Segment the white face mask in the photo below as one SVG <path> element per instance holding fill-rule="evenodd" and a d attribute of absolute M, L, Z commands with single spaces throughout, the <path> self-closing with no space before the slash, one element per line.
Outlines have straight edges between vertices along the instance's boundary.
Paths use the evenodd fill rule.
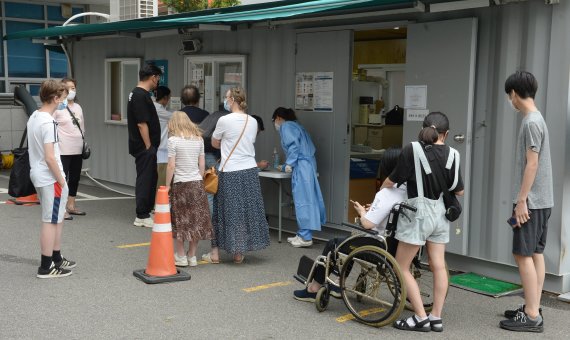
<path fill-rule="evenodd" d="M 76 95 L 76 91 L 70 90 L 68 94 L 67 99 L 73 101 Z"/>
<path fill-rule="evenodd" d="M 517 109 L 514 105 L 511 98 L 508 98 L 509 103 L 511 107 L 514 111 L 518 112 L 521 111 Z"/>
<path fill-rule="evenodd" d="M 280 124 L 276 122 L 275 121 L 274 126 L 277 132 L 278 130 L 279 132 L 280 128 L 281 124 Z"/>

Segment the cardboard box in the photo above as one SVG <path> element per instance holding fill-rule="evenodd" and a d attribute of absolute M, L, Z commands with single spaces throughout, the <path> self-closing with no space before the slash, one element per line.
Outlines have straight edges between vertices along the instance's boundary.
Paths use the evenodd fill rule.
<path fill-rule="evenodd" d="M 382 120 L 381 118 L 381 114 L 369 114 L 368 119 L 368 123 L 371 124 L 381 124 Z"/>
<path fill-rule="evenodd" d="M 374 149 L 382 149 L 382 141 L 383 131 L 382 127 L 378 126 L 380 127 L 373 127 L 375 128 L 369 127 L 368 130 L 368 145 Z"/>
<path fill-rule="evenodd" d="M 358 127 L 354 127 L 353 144 L 357 145 L 360 144 L 365 145 L 367 140 L 368 128 L 366 127 L 356 126 Z"/>
<path fill-rule="evenodd" d="M 367 178 L 363 179 L 351 179 L 349 183 L 349 194 L 348 211 L 348 215 L 347 213 L 349 223 L 354 223 L 354 218 L 358 216 L 350 200 L 356 201 L 363 205 L 368 204 L 373 202 L 376 192 L 376 178 Z"/>

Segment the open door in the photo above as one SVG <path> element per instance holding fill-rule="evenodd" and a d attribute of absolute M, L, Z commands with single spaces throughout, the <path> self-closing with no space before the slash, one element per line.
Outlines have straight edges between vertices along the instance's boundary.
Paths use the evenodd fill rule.
<path fill-rule="evenodd" d="M 450 132 L 446 143 L 460 152 L 461 158 L 461 168 L 465 186 L 465 195 L 461 201 L 463 208 L 463 213 L 460 219 L 451 223 L 450 232 L 450 241 L 447 251 L 463 255 L 467 255 L 469 218 L 472 131 L 477 29 L 477 18 L 468 18 L 464 19 L 413 24 L 408 26 L 406 61 L 406 86 L 415 85 L 427 85 L 427 111 L 440 111 L 446 114 L 450 120 Z M 406 116 L 404 123 L 404 143 L 417 140 L 417 134 L 421 127 L 421 122 L 410 120 Z"/>
<path fill-rule="evenodd" d="M 316 157 L 319 176 L 319 181 L 325 203 L 328 223 L 340 225 L 344 221 L 347 209 L 347 195 L 349 175 L 349 168 L 348 157 L 350 144 L 348 126 L 350 119 L 350 94 L 352 58 L 352 31 L 346 30 L 335 31 L 303 33 L 298 33 L 296 39 L 296 74 L 303 72 L 332 72 L 333 79 L 332 106 L 332 111 L 327 112 L 319 111 L 296 110 L 299 121 L 310 134 L 316 147 Z"/>

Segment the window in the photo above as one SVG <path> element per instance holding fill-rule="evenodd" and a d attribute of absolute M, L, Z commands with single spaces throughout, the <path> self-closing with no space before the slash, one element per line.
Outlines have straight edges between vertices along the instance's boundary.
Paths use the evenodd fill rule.
<path fill-rule="evenodd" d="M 127 106 L 129 94 L 138 82 L 138 75 L 140 67 L 140 59 L 136 58 L 114 58 L 105 60 L 105 82 L 106 86 L 105 105 L 105 122 L 110 123 L 115 123 L 120 122 L 125 123 L 127 119 Z"/>
<path fill-rule="evenodd" d="M 48 5 L 47 8 L 47 16 L 49 21 L 59 21 L 64 22 L 68 20 L 69 18 L 70 17 L 66 18 L 62 16 L 62 10 L 61 6 L 54 6 Z M 84 12 L 83 8 L 76 7 L 72 7 L 72 16 Z M 80 18 L 75 19 L 71 22 L 76 22 L 83 23 L 84 21 L 84 17 L 80 17 Z"/>
<path fill-rule="evenodd" d="M 47 72 L 46 59 L 46 55 L 44 46 L 40 44 L 35 44 L 26 39 L 20 39 L 16 40 L 10 40 L 7 42 L 8 72 L 8 77 L 26 77 L 45 78 Z M 44 28 L 44 24 L 12 21 L 6 21 L 6 30 L 8 34 L 26 30 L 40 29 Z"/>
<path fill-rule="evenodd" d="M 43 20 L 44 18 L 44 6 L 42 5 L 29 4 L 23 3 L 5 2 L 5 17 L 18 18 L 32 19 Z"/>

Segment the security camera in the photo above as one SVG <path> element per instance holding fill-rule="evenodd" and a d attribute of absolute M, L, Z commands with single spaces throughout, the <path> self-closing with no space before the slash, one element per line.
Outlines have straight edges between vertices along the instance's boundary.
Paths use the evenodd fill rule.
<path fill-rule="evenodd" d="M 182 50 L 183 54 L 188 54 L 197 53 L 201 48 L 201 44 L 200 40 L 196 39 L 191 39 L 187 40 L 183 40 L 182 42 L 183 46 Z"/>

